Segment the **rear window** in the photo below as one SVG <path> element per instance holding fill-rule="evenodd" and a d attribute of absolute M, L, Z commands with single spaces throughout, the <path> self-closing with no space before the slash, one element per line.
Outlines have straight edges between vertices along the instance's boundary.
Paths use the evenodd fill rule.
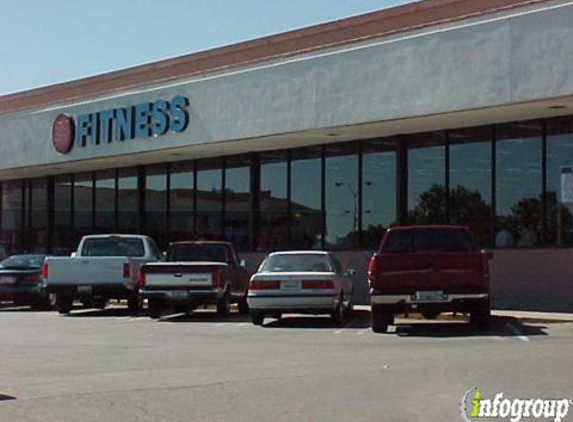
<path fill-rule="evenodd" d="M 45 256 L 43 255 L 14 255 L 0 262 L 0 266 L 7 268 L 40 268 L 44 262 Z"/>
<path fill-rule="evenodd" d="M 141 239 L 133 238 L 109 237 L 111 238 L 99 238 L 85 239 L 81 255 L 84 256 L 116 256 L 139 257 L 143 257 L 145 254 L 145 250 L 143 242 Z"/>
<path fill-rule="evenodd" d="M 451 229 L 447 230 L 401 230 L 389 231 L 387 235 L 381 252 L 390 254 L 409 253 L 432 252 L 464 252 L 471 251 L 476 249 L 471 236 L 468 231 Z"/>
<path fill-rule="evenodd" d="M 326 255 L 316 254 L 278 254 L 267 257 L 261 266 L 260 272 L 329 272 L 333 271 L 332 267 Z"/>
<path fill-rule="evenodd" d="M 182 244 L 180 245 L 172 245 L 169 251 L 168 257 L 168 261 L 200 261 L 221 262 L 225 263 L 229 262 L 227 254 L 227 248 L 225 245 L 209 244 Z"/>

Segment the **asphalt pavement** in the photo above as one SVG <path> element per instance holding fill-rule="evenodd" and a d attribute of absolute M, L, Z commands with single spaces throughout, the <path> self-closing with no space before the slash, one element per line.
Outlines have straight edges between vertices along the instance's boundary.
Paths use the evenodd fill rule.
<path fill-rule="evenodd" d="M 488 398 L 502 391 L 506 397 L 573 398 L 573 319 L 566 314 L 553 318 L 503 312 L 494 316 L 491 329 L 485 333 L 475 333 L 461 317 L 446 316 L 438 321 L 400 318 L 389 334 L 374 334 L 369 327 L 369 313 L 364 307 L 341 326 L 333 325 L 327 317 L 288 316 L 279 321 L 268 318 L 264 327 L 253 326 L 247 317 L 236 314 L 221 320 L 210 310 L 202 310 L 190 315 L 173 314 L 154 321 L 143 315 L 130 315 L 121 307 L 102 310 L 77 309 L 69 316 L 61 316 L 53 312 L 31 312 L 20 309 L 0 309 L 0 421 L 76 422 L 109 421 L 357 421 L 461 421 L 460 404 L 467 391 L 477 386 Z M 572 410 L 565 420 L 573 420 Z"/>

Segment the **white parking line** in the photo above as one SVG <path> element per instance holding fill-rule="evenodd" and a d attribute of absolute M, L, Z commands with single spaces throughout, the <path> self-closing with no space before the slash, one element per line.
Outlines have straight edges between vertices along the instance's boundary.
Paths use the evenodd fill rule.
<path fill-rule="evenodd" d="M 366 332 L 366 330 L 360 330 L 356 332 L 356 335 L 364 335 Z"/>
<path fill-rule="evenodd" d="M 514 325 L 510 323 L 506 323 L 506 326 L 515 334 L 518 339 L 524 342 L 529 342 L 530 340 L 526 335 L 515 326 Z"/>
<path fill-rule="evenodd" d="M 343 329 L 339 329 L 339 330 L 334 331 L 334 334 L 339 334 L 343 333 L 344 330 Z"/>

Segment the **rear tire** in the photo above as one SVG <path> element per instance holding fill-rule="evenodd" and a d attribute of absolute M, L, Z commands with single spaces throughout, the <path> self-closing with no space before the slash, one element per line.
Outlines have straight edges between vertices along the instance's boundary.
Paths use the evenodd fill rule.
<path fill-rule="evenodd" d="M 71 312 L 73 305 L 73 300 L 71 297 L 60 295 L 56 295 L 56 309 L 59 314 L 68 314 Z"/>
<path fill-rule="evenodd" d="M 389 325 L 394 322 L 394 316 L 392 313 L 386 312 L 378 306 L 372 306 L 371 313 L 371 327 L 373 332 L 378 333 L 383 333 L 387 332 Z"/>
<path fill-rule="evenodd" d="M 98 298 L 92 300 L 92 306 L 97 309 L 102 310 L 104 310 L 107 304 L 108 300 L 104 298 Z"/>
<path fill-rule="evenodd" d="M 162 301 L 158 299 L 149 299 L 148 302 L 148 311 L 150 318 L 155 319 L 156 319 L 160 318 L 162 313 L 164 309 L 164 305 Z"/>
<path fill-rule="evenodd" d="M 238 312 L 241 314 L 247 314 L 249 310 L 249 309 L 246 296 L 243 296 L 238 302 Z"/>
<path fill-rule="evenodd" d="M 127 304 L 129 312 L 139 312 L 143 307 L 143 299 L 138 297 L 137 295 L 132 297 L 128 298 Z"/>
<path fill-rule="evenodd" d="M 343 297 L 343 293 L 341 291 L 336 308 L 331 312 L 331 318 L 332 322 L 336 324 L 340 324 L 343 322 L 345 314 L 344 309 Z"/>
<path fill-rule="evenodd" d="M 227 291 L 219 301 L 218 300 L 217 307 L 217 314 L 222 317 L 225 317 L 229 315 L 230 309 L 230 301 L 229 294 Z"/>
<path fill-rule="evenodd" d="M 490 328 L 491 311 L 489 298 L 485 300 L 480 301 L 470 313 L 470 324 L 474 327 L 479 331 L 486 331 Z"/>
<path fill-rule="evenodd" d="M 264 322 L 264 314 L 261 312 L 251 312 L 252 322 L 253 324 L 258 326 L 262 326 Z"/>

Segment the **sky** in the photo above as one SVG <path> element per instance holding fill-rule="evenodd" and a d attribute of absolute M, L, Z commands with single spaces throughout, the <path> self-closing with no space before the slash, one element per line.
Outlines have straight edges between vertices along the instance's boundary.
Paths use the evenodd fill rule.
<path fill-rule="evenodd" d="M 94 75 L 248 40 L 406 3 L 410 3 L 414 0 L 108 0 L 0 0 L 0 95 L 17 92 Z"/>

